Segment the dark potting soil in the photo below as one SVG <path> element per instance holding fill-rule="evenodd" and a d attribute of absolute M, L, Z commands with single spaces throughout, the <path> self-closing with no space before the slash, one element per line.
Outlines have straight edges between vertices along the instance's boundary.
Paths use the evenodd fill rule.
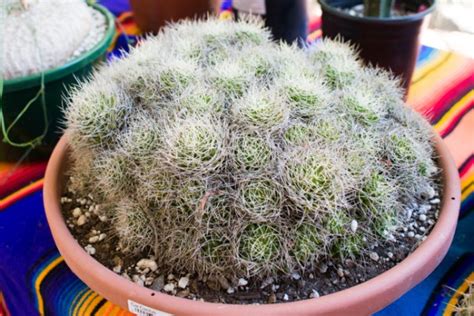
<path fill-rule="evenodd" d="M 68 193 L 61 199 L 63 214 L 72 234 L 86 251 L 98 261 L 113 271 L 134 282 L 165 293 L 195 300 L 240 304 L 271 303 L 293 301 L 325 295 L 345 289 L 370 279 L 388 270 L 404 259 L 409 254 L 424 240 L 431 230 L 438 217 L 440 201 L 437 195 L 414 209 L 409 224 L 393 233 L 394 239 L 386 241 L 382 244 L 373 244 L 366 254 L 354 259 L 329 258 L 316 269 L 301 275 L 295 273 L 287 276 L 280 276 L 259 281 L 253 278 L 230 281 L 224 278 L 212 279 L 199 279 L 194 275 L 160 274 L 160 268 L 137 265 L 140 260 L 150 258 L 148 251 L 132 256 L 122 253 L 115 233 L 109 220 L 100 213 L 100 206 L 95 205 L 91 197 L 78 197 Z"/>

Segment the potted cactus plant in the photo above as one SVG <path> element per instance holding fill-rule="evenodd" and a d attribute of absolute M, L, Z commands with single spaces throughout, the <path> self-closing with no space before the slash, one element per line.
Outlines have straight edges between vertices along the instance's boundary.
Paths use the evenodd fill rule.
<path fill-rule="evenodd" d="M 384 68 L 399 76 L 406 95 L 409 87 L 416 62 L 419 49 L 419 36 L 425 16 L 432 12 L 435 4 L 435 0 L 322 0 L 318 0 L 322 8 L 322 28 L 324 36 L 330 38 L 339 37 L 356 45 L 364 62 Z"/>
<path fill-rule="evenodd" d="M 2 66 L 1 73 L 3 89 L 1 94 L 0 115 L 1 131 L 0 156 L 1 160 L 17 160 L 26 154 L 35 159 L 47 157 L 59 138 L 62 100 L 68 89 L 79 80 L 89 74 L 95 63 L 104 59 L 106 51 L 114 35 L 114 18 L 104 7 L 95 4 L 89 5 L 83 0 L 8 0 L 5 4 L 4 18 L 1 22 L 4 30 L 4 44 L 0 53 L 2 57 Z"/>
<path fill-rule="evenodd" d="M 447 251 L 454 232 L 459 204 L 459 182 L 454 164 L 441 140 L 421 117 L 404 106 L 397 82 L 380 69 L 363 67 L 352 49 L 341 42 L 326 40 L 306 50 L 270 41 L 270 34 L 257 22 L 211 20 L 173 24 L 132 51 L 128 57 L 100 70 L 72 94 L 66 112 L 67 130 L 50 159 L 46 173 L 44 200 L 47 218 L 58 248 L 73 271 L 94 290 L 131 311 L 163 312 L 181 315 L 250 314 L 262 315 L 372 313 L 393 301 L 432 271 Z"/>

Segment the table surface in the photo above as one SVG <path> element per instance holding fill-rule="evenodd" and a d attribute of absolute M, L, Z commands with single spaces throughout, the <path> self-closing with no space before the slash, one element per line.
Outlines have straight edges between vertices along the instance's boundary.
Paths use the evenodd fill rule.
<path fill-rule="evenodd" d="M 447 144 L 459 169 L 462 185 L 462 200 L 461 215 L 453 244 L 443 262 L 428 278 L 377 315 L 451 315 L 455 304 L 466 290 L 469 282 L 474 282 L 474 244 L 470 238 L 474 231 L 474 155 L 474 60 L 460 55 L 423 46 L 420 52 L 407 103 L 428 119 Z M 42 201 L 42 185 L 46 163 L 13 164 L 0 161 L 0 315 L 35 315 L 39 313 L 49 315 L 125 315 L 129 314 L 92 291 L 70 271 L 54 245 L 45 217 Z M 126 48 L 127 41 L 134 41 L 139 33 L 126 0 L 102 0 L 101 2 L 115 14 L 120 25 L 111 54 L 118 54 L 118 48 Z M 319 19 L 315 17 L 310 24 L 310 39 L 315 40 L 321 36 Z"/>

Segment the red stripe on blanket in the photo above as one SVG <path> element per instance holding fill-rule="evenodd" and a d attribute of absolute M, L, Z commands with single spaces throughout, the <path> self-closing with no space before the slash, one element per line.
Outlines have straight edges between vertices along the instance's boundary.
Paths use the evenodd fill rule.
<path fill-rule="evenodd" d="M 23 164 L 19 166 L 12 164 L 0 164 L 0 200 L 1 200 L 30 183 L 43 177 L 46 167 L 47 162 L 36 162 L 38 163 Z"/>
<path fill-rule="evenodd" d="M 460 76 L 459 80 L 455 80 L 446 85 L 444 94 L 441 94 L 439 98 L 431 106 L 425 107 L 423 113 L 430 121 L 433 125 L 437 123 L 443 116 L 446 112 L 450 110 L 452 106 L 471 90 L 474 88 L 474 75 L 470 74 L 470 75 L 464 77 Z"/>

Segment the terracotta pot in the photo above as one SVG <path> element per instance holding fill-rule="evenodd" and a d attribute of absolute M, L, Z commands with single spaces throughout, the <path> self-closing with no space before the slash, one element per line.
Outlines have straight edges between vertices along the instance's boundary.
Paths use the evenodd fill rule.
<path fill-rule="evenodd" d="M 131 301 L 168 313 L 179 315 L 286 315 L 369 315 L 388 305 L 420 282 L 431 273 L 444 257 L 451 243 L 456 227 L 460 202 L 460 183 L 457 169 L 446 146 L 438 135 L 435 135 L 435 145 L 441 161 L 444 192 L 442 192 L 441 210 L 438 221 L 427 239 L 411 254 L 396 266 L 374 278 L 351 288 L 318 298 L 286 303 L 255 305 L 238 305 L 222 304 L 194 301 L 165 294 L 140 286 L 116 274 L 88 255 L 71 234 L 62 216 L 60 198 L 63 191 L 64 172 L 68 162 L 68 142 L 64 135 L 56 147 L 47 166 L 44 187 L 44 203 L 48 222 L 58 249 L 73 272 L 92 289 L 112 302 L 126 308 Z"/>
<path fill-rule="evenodd" d="M 194 0 L 190 1 L 174 0 L 130 0 L 130 2 L 134 15 L 135 20 L 141 31 L 146 32 L 158 32 L 162 26 L 169 22 L 187 18 L 202 17 L 213 10 L 215 10 L 215 4 L 216 0 Z"/>

